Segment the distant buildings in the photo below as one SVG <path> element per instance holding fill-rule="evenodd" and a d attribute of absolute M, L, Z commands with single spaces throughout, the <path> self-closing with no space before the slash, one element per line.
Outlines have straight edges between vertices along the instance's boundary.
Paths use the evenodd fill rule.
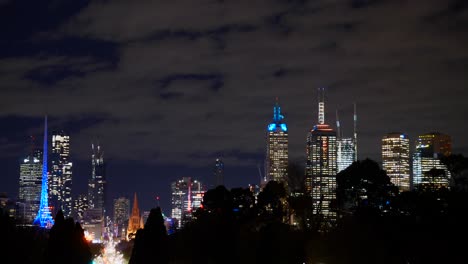
<path fill-rule="evenodd" d="M 121 197 L 114 200 L 114 226 L 115 234 L 117 237 L 121 237 L 123 240 L 126 236 L 126 230 L 128 226 L 128 222 L 130 215 L 130 200 L 124 197 Z"/>
<path fill-rule="evenodd" d="M 266 159 L 265 164 L 266 170 L 265 174 L 266 180 L 272 180 L 283 183 L 287 187 L 288 182 L 287 180 L 288 158 L 288 129 L 286 123 L 283 121 L 284 117 L 281 113 L 281 108 L 278 103 L 278 99 L 277 99 L 273 110 L 273 118 L 272 123 L 269 124 L 267 128 L 267 144 Z"/>
<path fill-rule="evenodd" d="M 85 212 L 88 208 L 88 202 L 87 195 L 81 194 L 80 193 L 73 201 L 73 216 L 74 220 L 80 222 L 83 220 L 84 220 L 84 214 Z"/>
<path fill-rule="evenodd" d="M 385 170 L 391 181 L 401 191 L 410 191 L 410 146 L 408 136 L 402 133 L 395 133 L 386 134 L 382 139 L 382 164 L 383 170 Z"/>
<path fill-rule="evenodd" d="M 100 209 L 105 217 L 106 213 L 105 207 L 106 201 L 106 186 L 107 186 L 105 165 L 104 161 L 102 148 L 98 145 L 96 148 L 92 143 L 92 147 L 91 164 L 92 166 L 91 177 L 88 182 L 88 207 L 94 209 Z"/>
<path fill-rule="evenodd" d="M 452 146 L 451 137 L 447 135 L 436 132 L 432 133 L 429 133 L 418 136 L 413 157 L 413 184 L 415 188 L 419 188 L 422 185 L 436 185 L 440 187 L 448 187 L 451 175 L 446 166 L 441 162 L 441 158 L 451 155 Z M 434 172 L 428 173 L 433 169 L 440 170 L 444 172 L 442 176 L 439 170 L 439 172 L 435 178 Z"/>
<path fill-rule="evenodd" d="M 32 139 L 30 153 L 20 163 L 20 171 L 19 184 L 17 218 L 23 224 L 31 225 L 33 222 L 38 212 L 41 198 L 42 174 L 42 151 L 35 146 L 33 136 Z"/>
<path fill-rule="evenodd" d="M 51 205 L 53 208 L 53 215 L 60 209 L 63 211 L 65 217 L 71 217 L 72 209 L 72 198 L 71 194 L 72 186 L 72 163 L 70 159 L 70 136 L 62 131 L 61 132 L 52 134 L 51 172 L 49 183 L 49 197 Z"/>
<path fill-rule="evenodd" d="M 218 158 L 217 158 L 215 162 L 214 173 L 214 178 L 215 182 L 214 187 L 216 188 L 217 186 L 224 185 L 224 164 L 222 160 Z"/>
<path fill-rule="evenodd" d="M 171 217 L 177 221 L 176 225 L 178 229 L 182 228 L 184 225 L 192 219 L 192 212 L 199 208 L 201 205 L 205 191 L 205 190 L 201 182 L 194 180 L 190 177 L 183 177 L 182 179 L 172 183 L 171 185 L 172 195 L 172 204 Z"/>
<path fill-rule="evenodd" d="M 325 124 L 325 108 L 323 88 L 319 90 L 319 101 L 318 122 L 308 134 L 307 138 L 306 151 L 307 162 L 306 163 L 306 190 L 312 197 L 314 214 L 320 216 L 323 220 L 323 225 L 332 225 L 336 220 L 336 213 L 332 208 L 332 203 L 336 198 L 336 185 L 337 163 L 337 140 L 336 133 L 329 125 Z"/>

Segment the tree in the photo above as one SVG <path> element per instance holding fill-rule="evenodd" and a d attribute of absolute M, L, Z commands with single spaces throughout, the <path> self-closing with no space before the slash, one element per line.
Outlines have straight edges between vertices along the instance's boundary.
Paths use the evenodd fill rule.
<path fill-rule="evenodd" d="M 358 208 L 365 207 L 381 208 L 390 202 L 390 198 L 395 196 L 398 192 L 397 188 L 391 183 L 389 178 L 386 174 L 384 170 L 380 169 L 378 163 L 370 159 L 366 159 L 362 161 L 357 161 L 344 170 L 337 174 L 337 205 L 341 210 L 348 211 L 353 211 Z"/>

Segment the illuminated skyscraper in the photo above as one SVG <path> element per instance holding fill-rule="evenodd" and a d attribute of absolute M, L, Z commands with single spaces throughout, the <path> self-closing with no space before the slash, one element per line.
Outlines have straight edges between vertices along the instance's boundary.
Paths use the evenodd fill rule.
<path fill-rule="evenodd" d="M 287 179 L 288 157 L 288 131 L 286 123 L 283 122 L 284 117 L 281 113 L 281 108 L 278 103 L 278 99 L 277 99 L 273 110 L 273 122 L 268 125 L 267 130 L 267 144 L 266 159 L 265 163 L 267 180 L 273 180 L 279 182 L 281 182 L 287 186 Z"/>
<path fill-rule="evenodd" d="M 98 145 L 96 148 L 92 143 L 92 150 L 91 161 L 92 169 L 91 178 L 88 182 L 88 200 L 89 208 L 94 209 L 100 209 L 105 217 L 106 210 L 105 209 L 106 187 L 107 183 L 106 180 L 105 165 L 103 157 L 103 153 L 102 148 Z"/>
<path fill-rule="evenodd" d="M 419 187 L 420 184 L 428 183 L 430 175 L 427 173 L 432 169 L 436 169 L 445 171 L 445 177 L 438 180 L 437 185 L 441 186 L 448 187 L 451 175 L 446 166 L 441 162 L 441 158 L 451 155 L 452 146 L 451 137 L 437 132 L 433 132 L 418 136 L 416 144 L 415 152 L 413 156 L 413 187 Z"/>
<path fill-rule="evenodd" d="M 382 138 L 382 165 L 384 170 L 385 170 L 391 181 L 401 191 L 410 191 L 410 167 L 409 140 L 406 134 L 398 133 L 389 133 Z"/>
<path fill-rule="evenodd" d="M 224 185 L 224 164 L 222 160 L 218 158 L 217 157 L 215 164 L 214 170 L 215 186 L 213 187 L 216 187 L 220 185 Z"/>
<path fill-rule="evenodd" d="M 318 117 L 319 123 L 309 132 L 307 137 L 306 154 L 307 159 L 306 168 L 306 190 L 312 197 L 314 209 L 313 214 L 320 215 L 323 220 L 322 224 L 325 228 L 328 226 L 333 225 L 336 220 L 336 213 L 331 206 L 332 201 L 336 199 L 336 185 L 337 163 L 337 152 L 336 133 L 329 125 L 325 124 L 325 115 L 324 90 L 322 87 L 319 91 L 319 112 Z"/>
<path fill-rule="evenodd" d="M 355 161 L 357 161 L 357 130 L 356 132 L 357 124 L 356 105 L 354 105 L 354 138 L 346 138 L 342 136 L 342 133 L 340 123 L 338 116 L 338 110 L 336 114 L 337 134 L 337 173 L 345 169 L 351 165 Z"/>
<path fill-rule="evenodd" d="M 171 217 L 177 220 L 177 228 L 180 229 L 188 222 L 192 219 L 192 213 L 201 206 L 205 190 L 201 182 L 194 180 L 193 182 L 191 177 L 183 177 L 182 179 L 171 184 L 172 194 L 172 206 Z"/>
<path fill-rule="evenodd" d="M 81 222 L 84 218 L 84 214 L 85 212 L 88 208 L 88 202 L 87 195 L 81 194 L 80 194 L 73 200 L 73 217 L 75 221 Z"/>
<path fill-rule="evenodd" d="M 42 151 L 35 148 L 34 139 L 32 136 L 32 142 L 29 155 L 21 161 L 20 166 L 19 191 L 19 206 L 17 210 L 19 219 L 21 219 L 23 224 L 31 224 L 35 218 L 39 209 L 41 196 L 42 180 Z"/>
<path fill-rule="evenodd" d="M 72 184 L 72 163 L 70 159 L 70 137 L 63 131 L 59 133 L 53 133 L 52 138 L 52 148 L 51 163 L 52 167 L 50 179 L 50 183 L 49 196 L 55 213 L 60 209 L 62 210 L 65 217 L 71 217 L 72 209 L 72 198 L 71 194 Z"/>
<path fill-rule="evenodd" d="M 114 202 L 114 224 L 115 228 L 114 229 L 117 237 L 125 237 L 126 233 L 126 229 L 128 225 L 128 222 L 130 214 L 130 200 L 124 197 L 120 197 L 122 198 L 115 199 Z"/>
<path fill-rule="evenodd" d="M 38 225 L 43 228 L 50 228 L 54 225 L 54 221 L 52 217 L 48 202 L 48 171 L 47 160 L 48 152 L 47 135 L 48 137 L 47 128 L 47 117 L 45 117 L 44 137 L 43 152 L 43 156 L 42 163 L 43 161 L 42 172 L 41 193 L 40 204 L 37 215 L 33 223 L 34 225 Z"/>

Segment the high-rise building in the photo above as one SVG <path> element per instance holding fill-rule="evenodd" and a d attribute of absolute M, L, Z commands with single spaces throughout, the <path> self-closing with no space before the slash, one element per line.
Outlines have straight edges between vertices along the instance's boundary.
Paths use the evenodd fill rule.
<path fill-rule="evenodd" d="M 201 206 L 205 190 L 201 182 L 194 180 L 190 177 L 183 177 L 182 179 L 172 183 L 171 185 L 172 193 L 172 204 L 171 217 L 177 221 L 176 225 L 178 229 L 182 228 L 184 225 L 192 219 L 192 213 Z"/>
<path fill-rule="evenodd" d="M 43 154 L 42 163 L 43 161 L 42 170 L 41 195 L 39 208 L 37 214 L 36 219 L 35 217 L 33 224 L 38 225 L 43 228 L 50 228 L 54 225 L 54 221 L 51 215 L 51 212 L 49 207 L 48 198 L 48 150 L 47 137 L 48 139 L 47 126 L 47 117 L 45 117 L 44 136 L 43 150 Z"/>
<path fill-rule="evenodd" d="M 224 185 L 224 164 L 222 160 L 218 158 L 217 158 L 215 162 L 214 173 L 215 184 L 214 187 L 221 186 L 219 185 Z"/>
<path fill-rule="evenodd" d="M 88 202 L 87 195 L 81 194 L 80 193 L 73 201 L 73 216 L 74 220 L 80 222 L 83 220 L 84 220 L 84 214 L 85 212 L 88 208 Z"/>
<path fill-rule="evenodd" d="M 135 192 L 134 197 L 132 211 L 131 215 L 128 222 L 127 235 L 127 239 L 129 240 L 135 238 L 136 232 L 144 227 L 141 218 L 140 210 L 138 206 L 138 202 L 136 193 Z"/>
<path fill-rule="evenodd" d="M 267 127 L 267 144 L 266 157 L 265 164 L 266 170 L 265 174 L 268 180 L 272 180 L 283 183 L 287 188 L 288 150 L 288 129 L 286 123 L 283 121 L 284 117 L 281 113 L 281 108 L 279 105 L 277 98 L 273 110 L 273 121 Z"/>
<path fill-rule="evenodd" d="M 126 229 L 128 225 L 128 221 L 130 216 L 130 200 L 124 197 L 120 197 L 120 198 L 114 200 L 114 229 L 117 237 L 125 238 L 126 234 Z"/>
<path fill-rule="evenodd" d="M 21 161 L 20 166 L 19 189 L 17 214 L 18 222 L 29 225 L 33 223 L 39 209 L 41 196 L 42 174 L 42 151 L 36 148 L 34 141 L 34 137 L 31 137 L 32 140 L 29 154 Z"/>
<path fill-rule="evenodd" d="M 318 215 L 322 221 L 322 229 L 334 224 L 336 221 L 336 212 L 332 207 L 332 201 L 336 199 L 336 185 L 337 163 L 337 152 L 336 133 L 329 125 L 325 124 L 325 115 L 324 90 L 322 87 L 319 91 L 319 101 L 318 122 L 308 134 L 307 138 L 306 151 L 307 162 L 306 163 L 306 191 L 311 195 L 314 209 L 313 211 L 314 215 Z"/>
<path fill-rule="evenodd" d="M 62 131 L 58 133 L 53 133 L 52 138 L 52 147 L 51 162 L 52 168 L 49 182 L 50 186 L 49 191 L 49 195 L 53 209 L 54 214 L 60 209 L 62 210 L 65 217 L 71 217 L 72 209 L 72 198 L 71 194 L 72 186 L 72 163 L 70 159 L 70 137 L 64 132 Z"/>
<path fill-rule="evenodd" d="M 342 133 L 339 119 L 338 114 L 338 110 L 336 114 L 337 136 L 337 171 L 340 172 L 348 167 L 355 161 L 357 161 L 357 123 L 356 104 L 354 104 L 354 137 L 343 137 Z"/>
<path fill-rule="evenodd" d="M 103 157 L 103 153 L 102 148 L 98 145 L 96 148 L 92 143 L 92 151 L 91 160 L 92 170 L 91 177 L 88 182 L 88 200 L 89 208 L 101 210 L 104 217 L 106 214 L 105 206 L 106 202 L 106 184 L 107 186 L 106 178 L 106 174 L 105 165 Z"/>
<path fill-rule="evenodd" d="M 418 136 L 416 141 L 415 152 L 413 156 L 413 187 L 418 188 L 422 184 L 431 182 L 429 171 L 433 169 L 441 170 L 445 171 L 445 177 L 436 177 L 440 179 L 436 184 L 440 186 L 448 187 L 451 175 L 446 166 L 446 165 L 441 162 L 441 158 L 451 155 L 452 146 L 451 137 L 447 135 L 436 132 L 429 133 Z"/>
<path fill-rule="evenodd" d="M 391 181 L 401 191 L 410 191 L 410 157 L 409 150 L 410 152 L 409 141 L 407 135 L 397 132 L 386 134 L 382 139 L 382 166 L 384 170 L 385 170 Z"/>

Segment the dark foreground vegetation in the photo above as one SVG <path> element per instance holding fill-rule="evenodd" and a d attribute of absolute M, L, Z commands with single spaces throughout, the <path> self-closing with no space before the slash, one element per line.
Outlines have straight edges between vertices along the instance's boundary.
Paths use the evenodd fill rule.
<path fill-rule="evenodd" d="M 378 164 L 371 160 L 358 161 L 337 175 L 337 199 L 334 206 L 338 216 L 337 222 L 330 226 L 326 225 L 321 218 L 313 214 L 310 199 L 305 195 L 301 195 L 303 178 L 302 169 L 292 165 L 289 171 L 289 191 L 278 183 L 270 181 L 256 199 L 249 189 L 236 188 L 229 190 L 222 186 L 210 190 L 205 194 L 202 208 L 194 212 L 194 219 L 181 230 L 168 236 L 165 229 L 160 209 L 153 209 L 143 230 L 138 230 L 130 256 L 130 263 L 327 263 L 467 263 L 468 253 L 465 240 L 468 234 L 468 160 L 461 156 L 453 156 L 444 161 L 452 172 L 451 188 L 421 188 L 410 192 L 398 193 Z M 85 243 L 81 227 L 71 221 L 57 215 L 56 225 L 50 232 L 16 228 L 8 218 L 1 216 L 0 232 L 7 244 L 2 250 L 2 263 L 89 263 L 91 255 L 89 246 Z"/>

